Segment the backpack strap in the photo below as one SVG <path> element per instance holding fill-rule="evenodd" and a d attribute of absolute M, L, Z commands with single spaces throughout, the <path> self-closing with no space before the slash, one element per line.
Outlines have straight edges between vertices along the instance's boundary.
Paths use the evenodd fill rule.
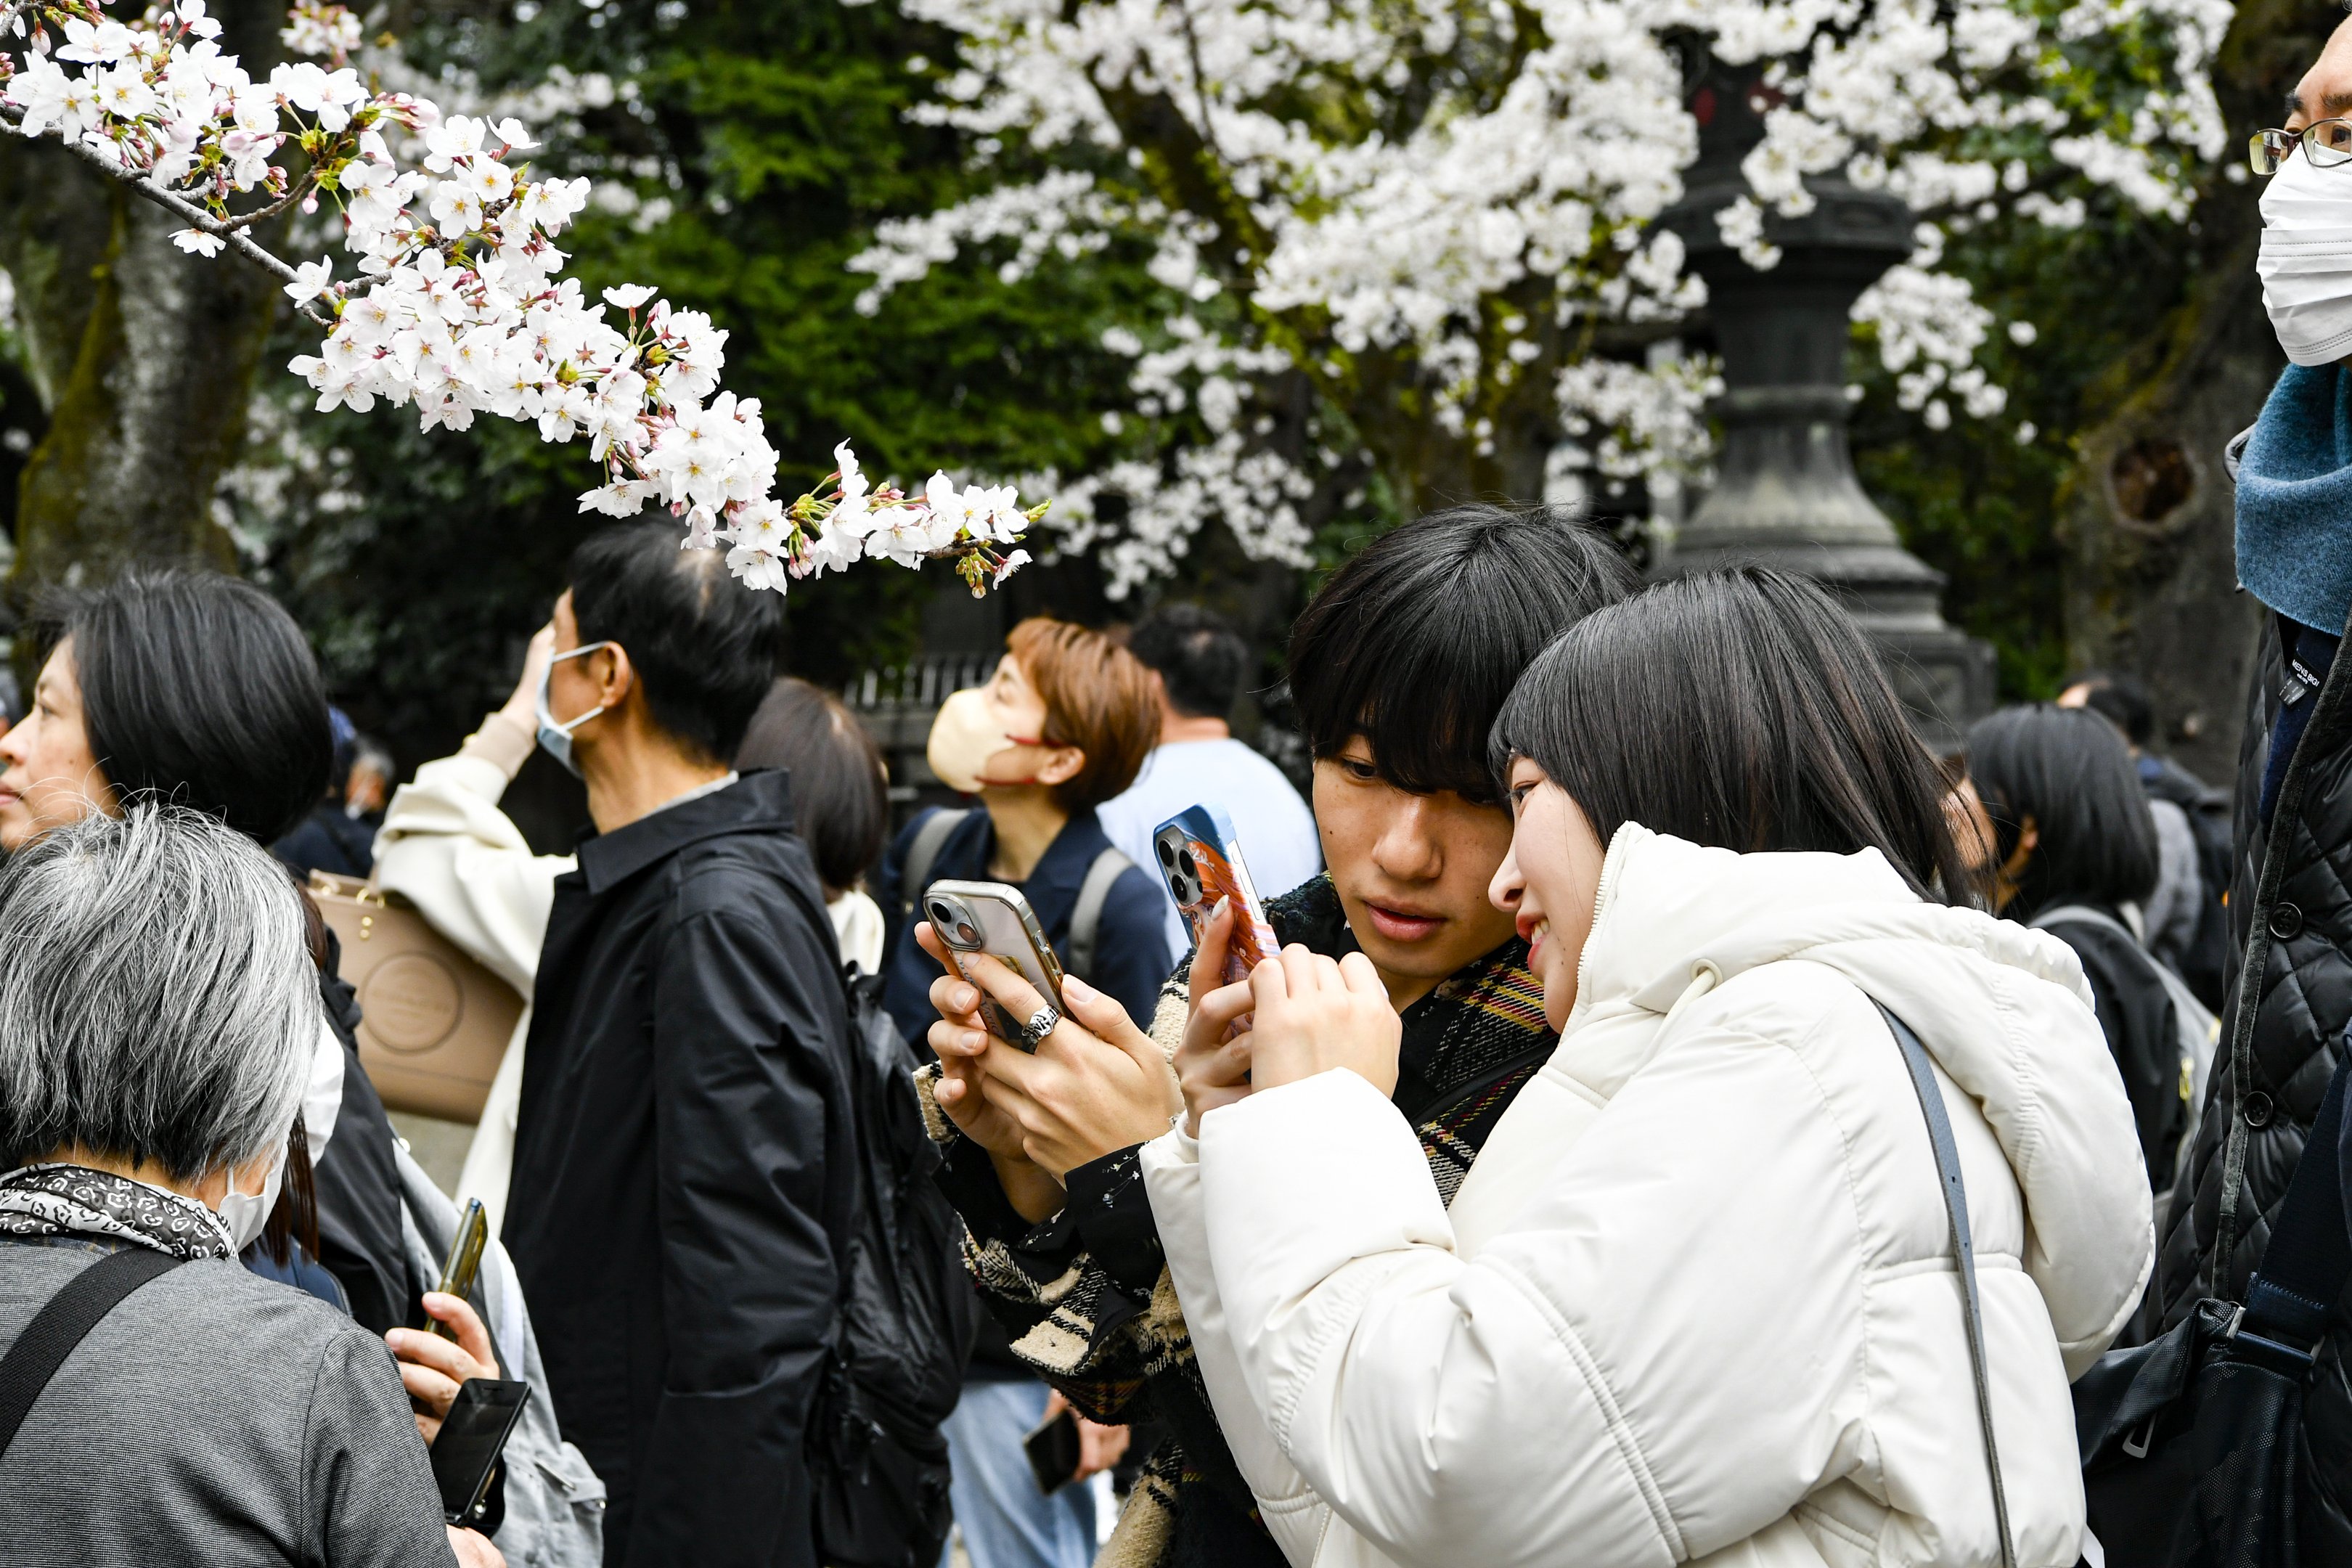
<path fill-rule="evenodd" d="M 1067 972 L 1088 984 L 1093 983 L 1102 913 L 1113 886 L 1125 872 L 1133 868 L 1133 862 L 1115 847 L 1105 847 L 1090 864 L 1074 905 L 1066 944 Z"/>
<path fill-rule="evenodd" d="M 970 816 L 971 808 L 943 808 L 933 813 L 919 828 L 911 843 L 898 880 L 902 922 L 911 918 L 930 880 L 930 873 L 948 837 Z"/>
<path fill-rule="evenodd" d="M 1960 1276 L 1965 1327 L 1972 1367 L 1979 1415 L 1987 1458 L 2003 1568 L 2017 1566 L 1995 1436 L 1981 1315 L 1966 1194 L 1958 1150 L 1928 1051 L 1907 1025 L 1873 998 L 1901 1050 L 1926 1121 L 1947 1209 L 1950 1237 Z"/>
<path fill-rule="evenodd" d="M 0 1455 L 4 1455 L 28 1413 L 70 1352 L 123 1299 L 155 1278 L 180 1266 L 184 1259 L 136 1244 L 115 1252 L 81 1270 L 44 1305 L 0 1360 Z"/>

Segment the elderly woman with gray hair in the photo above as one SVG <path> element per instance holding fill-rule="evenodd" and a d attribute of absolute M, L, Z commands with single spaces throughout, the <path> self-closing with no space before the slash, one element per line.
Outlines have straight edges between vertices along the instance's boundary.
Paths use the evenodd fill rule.
<path fill-rule="evenodd" d="M 177 1561 L 249 1564 L 497 1564 L 502 1559 L 478 1533 L 448 1530 L 402 1378 L 382 1340 L 315 1299 L 254 1276 L 235 1257 L 287 1145 L 318 1037 L 318 984 L 296 892 L 264 849 L 208 816 L 171 806 L 136 805 L 118 817 L 93 814 L 15 854 L 0 870 L 0 1534 L 10 1564 L 127 1565 Z"/>

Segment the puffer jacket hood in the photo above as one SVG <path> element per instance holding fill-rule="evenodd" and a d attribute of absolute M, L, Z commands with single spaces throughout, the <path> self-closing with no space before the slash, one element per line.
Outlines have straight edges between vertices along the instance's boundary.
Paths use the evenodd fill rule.
<path fill-rule="evenodd" d="M 1946 1074 L 1975 1100 L 2006 1155 L 2025 1203 L 2029 1249 L 2022 1262 L 2046 1300 L 2072 1375 L 2080 1373 L 2135 1310 L 2153 1266 L 2153 1215 L 2127 1100 L 2090 1011 L 2092 996 L 2075 953 L 2059 938 L 1977 911 L 1922 901 L 1879 852 L 1744 855 L 1692 844 L 1628 823 L 1614 836 L 1602 870 L 1592 931 L 1580 958 L 1579 993 L 1563 1037 L 1615 1010 L 1669 1014 L 1679 1001 L 1769 963 L 1798 959 L 1832 967 L 1912 1026 Z M 2116 1225 L 2120 1211 L 2135 1215 L 2128 1228 Z"/>

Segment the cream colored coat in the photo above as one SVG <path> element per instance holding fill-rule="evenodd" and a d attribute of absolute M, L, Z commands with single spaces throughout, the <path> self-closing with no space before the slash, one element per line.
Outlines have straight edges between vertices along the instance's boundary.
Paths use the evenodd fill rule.
<path fill-rule="evenodd" d="M 1609 848 L 1574 1006 L 1556 1055 L 1500 1121 L 1448 1213 L 1408 1123 L 1363 1078 L 1339 1070 L 1255 1096 L 1205 1117 L 1197 1145 L 1176 1131 L 1146 1149 L 1147 1184 L 1201 1367 L 1236 1458 L 1292 1563 L 1661 1568 L 1691 1560 L 1750 1568 L 1996 1563 L 1999 1552 L 1945 1209 L 1919 1103 L 1874 996 L 1908 1021 L 1930 1047 L 1960 1152 L 1973 1221 L 2000 1447 L 2021 1565 L 2072 1568 L 2084 1524 L 2068 1384 L 2120 1330 L 2153 1265 L 2150 1202 L 2129 1108 L 2071 951 L 2041 932 L 1916 900 L 1879 855 L 1730 855 L 1626 826 Z"/>

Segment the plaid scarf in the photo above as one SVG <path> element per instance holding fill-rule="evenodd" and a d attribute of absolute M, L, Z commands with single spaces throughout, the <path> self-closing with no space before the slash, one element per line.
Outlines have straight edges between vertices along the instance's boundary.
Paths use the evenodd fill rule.
<path fill-rule="evenodd" d="M 1168 1431 L 1144 1468 L 1097 1568 L 1280 1568 L 1283 1563 L 1225 1445 L 1199 1374 L 1179 1303 L 1165 1268 L 1147 1293 L 1122 1283 L 1079 1243 L 1069 1209 L 1032 1231 L 966 1237 L 966 1262 L 995 1314 L 1012 1334 L 1013 1352 L 1091 1418 L 1111 1423 L 1159 1421 Z M 1497 1121 L 1558 1044 L 1544 1019 L 1540 983 L 1526 967 L 1527 946 L 1516 938 L 1454 973 L 1403 1012 L 1396 1106 L 1415 1126 L 1438 1191 L 1449 1205 Z M 1328 874 L 1266 905 L 1277 939 L 1336 959 L 1358 948 Z M 1189 1006 L 1189 952 L 1160 993 L 1151 1035 L 1172 1056 Z M 1139 1163 L 1132 1150 L 1112 1160 L 1104 1203 L 1142 1201 Z M 950 1145 L 961 1137 L 925 1094 L 921 1097 L 935 1138 Z"/>

